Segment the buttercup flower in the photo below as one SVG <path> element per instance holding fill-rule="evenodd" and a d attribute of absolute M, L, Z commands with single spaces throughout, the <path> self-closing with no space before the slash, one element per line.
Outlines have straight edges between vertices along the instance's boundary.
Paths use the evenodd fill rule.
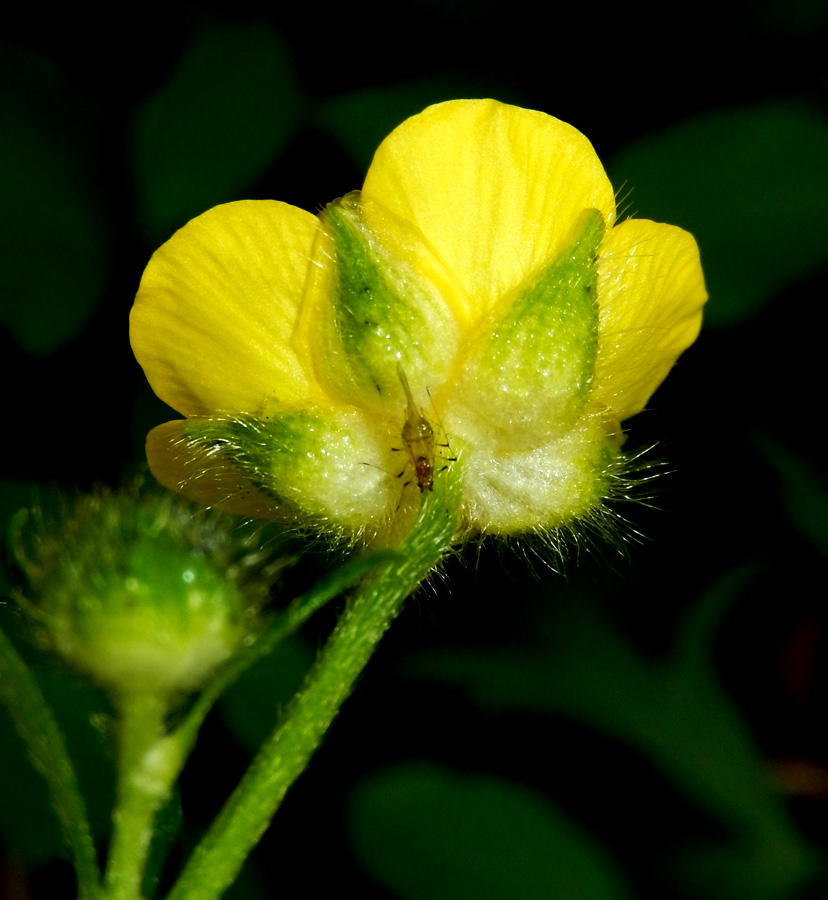
<path fill-rule="evenodd" d="M 600 507 L 620 466 L 621 422 L 642 410 L 677 358 L 697 337 L 706 295 L 695 241 L 679 228 L 638 219 L 617 222 L 613 189 L 590 143 L 575 128 L 542 113 L 483 100 L 441 103 L 404 122 L 378 148 L 362 190 L 330 205 L 318 216 L 276 201 L 239 201 L 214 208 L 187 224 L 154 254 L 142 280 L 131 318 L 131 345 L 156 394 L 185 417 L 152 430 L 146 446 L 151 469 L 161 482 L 203 503 L 252 517 L 287 517 L 346 533 L 381 532 L 403 507 L 450 476 L 462 480 L 462 516 L 472 531 L 507 534 L 564 526 Z"/>

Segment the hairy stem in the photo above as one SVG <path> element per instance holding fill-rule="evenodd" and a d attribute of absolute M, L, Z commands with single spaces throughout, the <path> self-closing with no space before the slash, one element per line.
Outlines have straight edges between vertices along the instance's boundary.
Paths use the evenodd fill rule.
<path fill-rule="evenodd" d="M 142 895 L 144 871 L 152 837 L 156 813 L 169 797 L 172 784 L 180 770 L 181 761 L 177 746 L 163 732 L 167 703 L 151 693 L 125 696 L 120 703 L 118 793 L 113 819 L 113 831 L 104 884 L 106 900 L 138 900 Z"/>
<path fill-rule="evenodd" d="M 267 827 L 291 784 L 299 777 L 387 628 L 401 609 L 402 603 L 448 550 L 456 533 L 459 479 L 442 479 L 441 489 L 425 494 L 412 532 L 399 544 L 396 560 L 378 567 L 355 593 L 307 679 L 279 726 L 263 745 L 238 786 L 189 861 L 167 900 L 209 900 L 220 897 L 237 875 L 245 859 Z"/>

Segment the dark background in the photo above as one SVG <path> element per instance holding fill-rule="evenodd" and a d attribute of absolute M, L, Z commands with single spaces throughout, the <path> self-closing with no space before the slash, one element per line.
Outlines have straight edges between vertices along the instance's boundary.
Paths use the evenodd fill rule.
<path fill-rule="evenodd" d="M 592 140 L 628 213 L 681 225 L 698 237 L 711 296 L 705 330 L 640 416 L 630 422 L 628 446 L 665 462 L 655 506 L 624 507 L 626 540 L 594 543 L 562 565 L 531 545 L 475 547 L 407 605 L 309 769 L 291 793 L 233 896 L 323 896 L 349 889 L 365 897 L 457 897 L 793 898 L 828 897 L 823 859 L 828 836 L 825 645 L 828 514 L 823 418 L 828 241 L 828 137 L 825 59 L 828 17 L 824 3 L 619 4 L 599 7 L 421 1 L 387 5 L 152 5 L 108 12 L 19 10 L 4 23 L 0 48 L 0 335 L 4 417 L 0 510 L 5 518 L 39 491 L 117 483 L 141 464 L 145 432 L 173 415 L 151 393 L 129 350 L 127 320 L 140 275 L 153 249 L 193 216 L 219 202 L 246 197 L 277 198 L 313 211 L 360 185 L 375 146 L 401 120 L 440 99 L 488 96 L 547 112 L 573 124 Z M 255 737 L 275 722 L 278 704 L 319 647 L 334 617 L 332 610 L 236 689 L 208 724 L 180 787 L 184 824 L 165 881 L 238 778 Z M 13 898 L 72 896 L 72 877 L 49 826 L 34 776 L 4 722 L 0 744 L 0 834 L 6 847 L 0 891 Z M 99 837 L 107 830 L 106 739 L 87 724 L 102 702 L 69 678 L 43 673 L 78 750 Z"/>

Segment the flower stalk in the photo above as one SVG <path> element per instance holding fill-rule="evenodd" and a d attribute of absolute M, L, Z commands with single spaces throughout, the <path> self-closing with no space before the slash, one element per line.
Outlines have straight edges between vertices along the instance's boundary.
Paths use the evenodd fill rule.
<path fill-rule="evenodd" d="M 169 797 L 174 782 L 180 771 L 181 763 L 175 742 L 164 735 L 164 721 L 169 705 L 156 694 L 127 694 L 120 703 L 118 779 L 117 803 L 113 816 L 113 831 L 104 883 L 104 900 L 140 900 L 146 863 L 154 830 L 155 816 Z"/>
<path fill-rule="evenodd" d="M 79 900 L 99 900 L 100 880 L 95 849 L 85 803 L 63 735 L 47 702 L 32 672 L 6 635 L 0 629 L 0 701 L 5 705 L 34 765 L 44 778 L 48 788 L 52 805 L 58 817 L 65 842 L 75 867 Z"/>
<path fill-rule="evenodd" d="M 212 900 L 219 897 L 234 880 L 243 863 L 273 817 L 288 789 L 304 769 L 389 625 L 398 614 L 406 597 L 422 582 L 456 540 L 459 521 L 460 482 L 458 461 L 432 491 L 424 493 L 417 520 L 408 537 L 401 542 L 396 559 L 377 568 L 354 594 L 299 694 L 295 697 L 282 722 L 264 744 L 235 791 L 192 856 L 167 900 Z"/>

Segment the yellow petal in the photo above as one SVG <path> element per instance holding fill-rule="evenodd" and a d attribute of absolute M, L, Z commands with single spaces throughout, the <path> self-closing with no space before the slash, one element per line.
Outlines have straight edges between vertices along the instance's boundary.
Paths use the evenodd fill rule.
<path fill-rule="evenodd" d="M 184 226 L 153 255 L 142 279 L 131 317 L 131 342 L 135 354 L 156 394 L 181 414 L 194 415 L 222 412 L 258 412 L 268 405 L 298 407 L 319 394 L 291 342 L 317 224 L 316 216 L 278 201 L 240 201 L 215 207 Z"/>
<path fill-rule="evenodd" d="M 612 188 L 590 142 L 573 127 L 547 115 L 489 100 L 466 100 L 437 104 L 401 124 L 378 148 L 362 190 L 363 198 L 383 205 L 394 214 L 416 226 L 436 254 L 454 274 L 467 295 L 451 299 L 454 304 L 465 304 L 467 314 L 474 318 L 556 256 L 573 240 L 572 230 L 584 208 L 598 208 L 607 224 L 613 223 L 615 208 Z M 421 271 L 428 272 L 430 260 L 423 259 Z"/>
<path fill-rule="evenodd" d="M 221 510 L 248 518 L 273 519 L 279 515 L 276 504 L 218 455 L 212 459 L 203 454 L 195 456 L 188 447 L 184 432 L 185 420 L 175 420 L 160 425 L 150 431 L 146 441 L 146 453 L 151 472 L 162 485 L 178 492 L 202 506 Z"/>
<path fill-rule="evenodd" d="M 679 228 L 646 220 L 629 219 L 617 226 L 606 236 L 600 251 L 598 295 L 599 301 L 599 347 L 593 395 L 597 402 L 613 410 L 621 421 L 641 411 L 681 354 L 695 340 L 701 327 L 702 307 L 707 298 L 697 246 L 693 236 Z"/>

